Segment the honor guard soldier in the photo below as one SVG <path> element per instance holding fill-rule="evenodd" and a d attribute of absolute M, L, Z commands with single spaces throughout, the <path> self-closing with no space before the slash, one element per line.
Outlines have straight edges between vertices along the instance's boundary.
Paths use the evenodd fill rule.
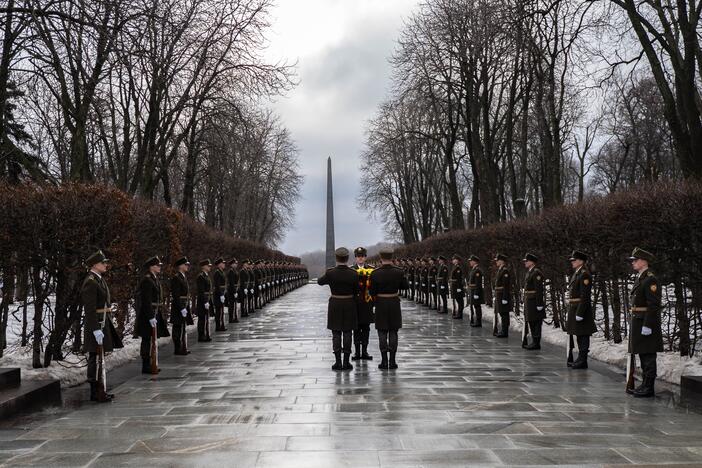
<path fill-rule="evenodd" d="M 89 271 L 81 286 L 81 299 L 84 315 L 84 350 L 88 353 L 87 372 L 87 379 L 90 385 L 90 401 L 107 402 L 113 399 L 114 395 L 107 393 L 105 381 L 103 377 L 105 373 L 104 353 L 123 348 L 122 342 L 112 322 L 111 302 L 110 291 L 103 276 L 106 272 L 108 267 L 108 260 L 101 250 L 86 258 L 85 263 Z M 98 358 L 101 362 L 102 372 L 98 374 Z"/>
<path fill-rule="evenodd" d="M 429 262 L 428 278 L 429 288 L 429 307 L 434 309 L 439 310 L 438 299 L 437 283 L 437 279 L 438 269 L 436 265 L 436 260 L 432 257 L 430 257 Z"/>
<path fill-rule="evenodd" d="M 494 310 L 495 314 L 493 328 L 493 335 L 499 338 L 507 338 L 509 333 L 510 317 L 510 312 L 512 308 L 511 279 L 507 266 L 507 255 L 497 253 L 495 260 L 498 269 L 495 277 L 494 290 Z M 498 316 L 499 318 L 500 327 L 498 329 Z"/>
<path fill-rule="evenodd" d="M 475 255 L 471 255 L 469 259 L 469 265 L 471 269 L 468 275 L 467 285 L 468 287 L 470 310 L 470 320 L 471 327 L 478 328 L 482 327 L 482 312 L 481 305 L 484 304 L 484 275 L 482 270 L 480 267 L 480 259 Z"/>
<path fill-rule="evenodd" d="M 531 253 L 526 253 L 523 259 L 524 265 L 527 271 L 525 276 L 523 293 L 524 307 L 524 325 L 522 337 L 522 347 L 528 350 L 541 350 L 540 346 L 542 326 L 543 321 L 546 317 L 544 301 L 544 277 L 542 273 L 536 265 L 538 261 L 538 257 Z M 531 335 L 532 343 L 527 344 L 527 329 Z"/>
<path fill-rule="evenodd" d="M 190 354 L 187 342 L 187 325 L 192 325 L 194 322 L 190 309 L 190 303 L 189 284 L 186 275 L 190 267 L 190 263 L 186 257 L 181 257 L 173 264 L 177 271 L 170 280 L 171 304 L 170 322 L 172 323 L 172 337 L 174 345 L 174 355 L 186 355 Z"/>
<path fill-rule="evenodd" d="M 248 302 L 249 294 L 248 290 L 249 274 L 249 269 L 250 261 L 246 258 L 242 263 L 242 267 L 239 272 L 239 276 L 238 295 L 241 311 L 241 317 L 249 317 L 249 306 Z"/>
<path fill-rule="evenodd" d="M 663 352 L 663 345 L 661 325 L 661 292 L 657 278 L 648 266 L 656 260 L 653 254 L 640 248 L 635 248 L 629 259 L 637 275 L 631 291 L 630 308 L 630 328 L 629 351 L 632 355 L 638 354 L 642 371 L 642 384 L 633 391 L 634 397 L 655 397 L 654 384 L 657 374 L 657 352 Z"/>
<path fill-rule="evenodd" d="M 165 298 L 158 275 L 161 273 L 162 263 L 159 257 L 155 256 L 150 258 L 144 263 L 143 267 L 146 272 L 139 283 L 139 304 L 135 321 L 134 338 L 141 337 L 140 355 L 142 359 L 142 373 L 149 374 L 161 372 L 151 364 L 153 351 L 157 352 L 157 341 L 153 349 L 154 332 L 157 338 L 170 336 L 162 313 Z"/>
<path fill-rule="evenodd" d="M 235 258 L 229 261 L 230 268 L 227 274 L 227 294 L 228 320 L 229 323 L 238 323 L 238 318 L 237 305 L 238 301 L 239 279 L 238 262 Z"/>
<path fill-rule="evenodd" d="M 357 272 L 347 266 L 349 255 L 348 249 L 342 247 L 335 250 L 336 266 L 327 270 L 318 280 L 318 285 L 329 285 L 331 293 L 328 305 L 327 328 L 332 331 L 333 339 L 333 350 L 335 357 L 335 363 L 332 367 L 333 370 L 352 370 L 353 368 L 349 361 L 351 350 L 352 331 L 357 329 L 357 297 L 359 290 L 359 281 Z M 344 359 L 342 365 L 341 356 L 343 350 Z"/>
<path fill-rule="evenodd" d="M 374 322 L 373 304 L 372 297 L 369 292 L 370 275 L 373 270 L 370 266 L 366 265 L 367 253 L 366 248 L 359 247 L 354 250 L 355 263 L 351 268 L 358 273 L 359 287 L 359 291 L 356 304 L 358 320 L 358 328 L 354 330 L 354 336 L 355 354 L 352 359 L 355 360 L 372 360 L 372 356 L 368 354 L 367 350 L 369 342 L 370 324 Z"/>
<path fill-rule="evenodd" d="M 587 369 L 590 340 L 590 336 L 596 332 L 595 320 L 591 304 L 591 296 L 592 280 L 587 264 L 588 256 L 580 251 L 574 250 L 569 259 L 574 272 L 571 277 L 568 286 L 568 312 L 566 326 L 567 334 L 576 336 L 578 351 L 578 356 L 576 360 L 568 365 L 574 369 Z"/>
<path fill-rule="evenodd" d="M 380 249 L 380 257 L 382 265 L 371 273 L 370 286 L 370 293 L 375 300 L 376 316 L 375 326 L 378 332 L 381 361 L 378 369 L 397 369 L 396 356 L 398 345 L 398 331 L 402 326 L 401 302 L 399 296 L 399 291 L 407 286 L 407 281 L 402 270 L 392 265 L 393 249 Z"/>
<path fill-rule="evenodd" d="M 407 267 L 406 276 L 408 280 L 409 285 L 408 294 L 408 299 L 414 301 L 415 299 L 415 285 L 414 281 L 415 267 L 414 260 L 410 258 L 407 262 Z"/>
<path fill-rule="evenodd" d="M 199 264 L 201 270 L 196 279 L 197 296 L 196 297 L 196 308 L 198 320 L 197 326 L 198 332 L 198 342 L 207 342 L 212 341 L 210 336 L 209 321 L 210 311 L 212 307 L 212 282 L 209 273 L 211 270 L 212 264 L 209 259 L 201 260 Z"/>
<path fill-rule="evenodd" d="M 215 260 L 215 268 L 213 286 L 214 286 L 213 295 L 214 311 L 216 326 L 215 331 L 226 331 L 227 329 L 224 322 L 224 310 L 226 302 L 226 295 L 227 285 L 225 269 L 225 261 L 223 257 L 220 257 Z"/>
<path fill-rule="evenodd" d="M 453 267 L 451 273 L 450 285 L 451 295 L 456 304 L 456 308 L 453 312 L 453 319 L 463 319 L 464 300 L 465 296 L 463 270 L 461 265 L 462 259 L 458 254 L 454 254 L 452 258 L 452 263 Z"/>
<path fill-rule="evenodd" d="M 444 314 L 448 314 L 448 301 L 449 285 L 448 281 L 449 273 L 446 257 L 442 255 L 438 256 L 439 264 L 437 271 L 437 288 L 438 294 L 441 300 L 441 304 L 437 304 L 437 310 Z"/>
<path fill-rule="evenodd" d="M 422 259 L 421 280 L 421 293 L 422 297 L 421 304 L 428 306 L 429 304 L 429 263 L 427 259 Z"/>

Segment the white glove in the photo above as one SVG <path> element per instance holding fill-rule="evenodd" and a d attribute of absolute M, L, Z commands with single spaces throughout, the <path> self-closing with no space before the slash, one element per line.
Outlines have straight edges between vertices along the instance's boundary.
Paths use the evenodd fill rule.
<path fill-rule="evenodd" d="M 102 345 L 103 344 L 104 332 L 103 334 L 102 330 L 95 330 L 93 333 L 95 337 L 96 341 L 98 345 Z"/>
<path fill-rule="evenodd" d="M 462 289 L 457 289 L 457 291 L 456 289 L 457 293 L 461 293 L 462 291 Z"/>
<path fill-rule="evenodd" d="M 149 322 L 153 329 L 154 328 L 157 326 L 157 320 L 154 318 L 150 319 L 149 318 Z"/>
<path fill-rule="evenodd" d="M 477 299 L 475 300 L 479 299 L 479 295 L 473 295 L 473 299 Z"/>
<path fill-rule="evenodd" d="M 238 298 L 238 293 L 234 293 L 234 297 L 235 299 Z"/>
<path fill-rule="evenodd" d="M 541 311 L 545 308 L 542 306 L 537 306 L 537 310 L 540 311 Z"/>
<path fill-rule="evenodd" d="M 180 312 L 183 317 L 186 317 L 187 315 L 187 309 L 183 308 Z"/>
<path fill-rule="evenodd" d="M 579 322 L 584 320 L 584 317 L 578 316 L 576 314 L 576 321 Z"/>
<path fill-rule="evenodd" d="M 262 288 L 262 286 L 260 285 L 258 287 L 260 291 Z"/>
<path fill-rule="evenodd" d="M 648 328 L 650 327 L 643 326 L 641 330 L 641 334 L 644 336 L 648 336 L 652 334 L 652 329 Z"/>
<path fill-rule="evenodd" d="M 503 305 L 507 305 L 508 303 L 508 301 L 503 299 L 501 302 Z"/>
<path fill-rule="evenodd" d="M 204 304 L 205 309 L 208 310 L 209 310 L 210 305 L 208 301 L 207 303 Z"/>
<path fill-rule="evenodd" d="M 220 302 L 224 303 L 225 301 L 225 296 L 223 295 L 221 296 L 220 297 Z"/>

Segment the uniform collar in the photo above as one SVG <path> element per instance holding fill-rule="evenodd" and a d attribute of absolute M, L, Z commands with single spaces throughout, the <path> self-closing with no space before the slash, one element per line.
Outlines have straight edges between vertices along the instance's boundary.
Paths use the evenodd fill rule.
<path fill-rule="evenodd" d="M 102 279 L 102 277 L 99 273 L 92 269 L 91 268 L 90 272 L 95 275 L 100 279 Z"/>
<path fill-rule="evenodd" d="M 640 272 L 638 276 L 639 280 L 641 278 L 648 272 L 649 268 L 646 268 L 646 269 Z"/>

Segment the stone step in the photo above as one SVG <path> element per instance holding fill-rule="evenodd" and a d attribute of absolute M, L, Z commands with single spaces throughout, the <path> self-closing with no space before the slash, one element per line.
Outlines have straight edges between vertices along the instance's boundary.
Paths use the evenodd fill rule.
<path fill-rule="evenodd" d="M 15 387 L 20 385 L 20 368 L 0 368 L 0 390 Z"/>
<path fill-rule="evenodd" d="M 61 389 L 59 380 L 32 380 L 24 382 L 17 386 L 0 389 L 0 420 L 22 413 L 39 409 L 46 406 L 61 405 Z"/>

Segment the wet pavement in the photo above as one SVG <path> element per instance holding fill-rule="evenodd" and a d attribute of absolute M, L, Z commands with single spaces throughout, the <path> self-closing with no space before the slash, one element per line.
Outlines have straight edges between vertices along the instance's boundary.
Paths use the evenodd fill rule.
<path fill-rule="evenodd" d="M 528 352 L 521 349 L 519 336 L 505 341 L 492 337 L 491 328 L 473 329 L 467 323 L 404 302 L 404 327 L 400 332 L 399 370 L 378 371 L 377 337 L 373 329 L 370 350 L 375 360 L 355 362 L 353 372 L 332 372 L 331 334 L 325 329 L 328 288 L 311 284 L 287 295 L 238 324 L 228 324 L 229 331 L 216 333 L 212 343 L 191 343 L 192 355 L 165 357 L 158 377 L 134 376 L 114 389 L 116 400 L 109 404 L 88 404 L 56 414 L 43 414 L 29 426 L 0 428 L 0 466 L 112 466 L 373 467 L 431 467 L 440 466 L 661 464 L 676 463 L 702 467 L 702 415 L 675 405 L 666 393 L 654 400 L 636 400 L 624 393 L 623 375 L 599 364 L 584 372 L 566 369 L 563 353 L 556 348 Z"/>

